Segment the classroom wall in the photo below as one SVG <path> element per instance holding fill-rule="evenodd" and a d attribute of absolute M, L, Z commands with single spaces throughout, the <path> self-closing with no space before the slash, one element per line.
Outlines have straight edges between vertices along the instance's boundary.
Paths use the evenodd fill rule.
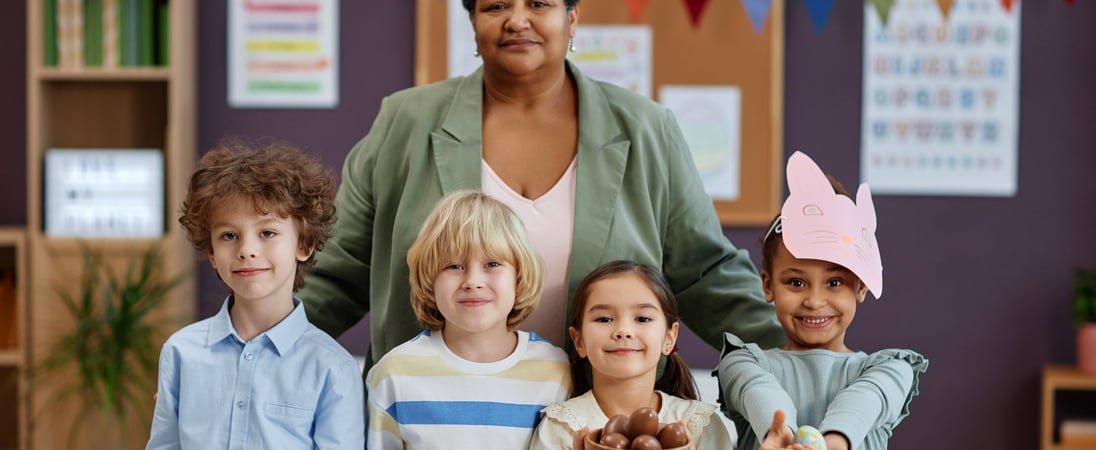
<path fill-rule="evenodd" d="M 914 197 L 877 196 L 879 238 L 886 270 L 886 297 L 863 304 L 847 339 L 851 346 L 868 351 L 886 347 L 908 347 L 922 352 L 932 361 L 908 417 L 896 431 L 890 448 L 1037 448 L 1040 370 L 1045 363 L 1073 363 L 1075 333 L 1069 321 L 1072 267 L 1084 265 L 1096 268 L 1096 216 L 1088 206 L 1096 196 L 1096 133 L 1096 57 L 1096 2 L 1078 2 L 1071 7 L 1054 0 L 1022 1 L 1020 169 L 1018 195 L 1010 198 Z M 321 155 L 324 162 L 338 168 L 347 150 L 368 130 L 384 94 L 412 85 L 414 38 L 414 2 L 407 0 L 342 1 L 341 103 L 333 110 L 234 110 L 226 105 L 225 1 L 199 1 L 198 144 L 204 150 L 226 135 L 277 136 Z M 859 181 L 859 125 L 863 2 L 836 2 L 824 32 L 814 32 L 803 1 L 786 2 L 785 151 L 803 150 L 848 186 Z M 0 49 L 13 56 L 0 80 L 0 122 L 11 146 L 0 152 L 0 189 L 9 194 L 0 207 L 0 224 L 25 225 L 25 45 L 25 4 L 16 1 L 0 21 Z M 211 270 L 201 274 L 199 307 L 202 317 L 215 313 L 225 293 Z M 682 352 L 692 366 L 712 366 L 719 354 L 690 335 L 682 339 Z M 732 241 L 757 255 L 758 228 L 726 229 Z M 369 336 L 363 326 L 343 336 L 340 342 L 359 354 L 364 351 Z"/>

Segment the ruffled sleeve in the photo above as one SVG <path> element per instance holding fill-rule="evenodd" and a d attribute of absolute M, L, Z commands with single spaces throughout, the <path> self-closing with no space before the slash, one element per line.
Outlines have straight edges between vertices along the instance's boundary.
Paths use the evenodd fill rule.
<path fill-rule="evenodd" d="M 916 352 L 899 349 L 886 349 L 870 355 L 860 375 L 837 394 L 827 408 L 824 420 L 818 427 L 822 432 L 840 431 L 848 437 L 853 449 L 862 448 L 870 440 L 877 438 L 878 430 L 887 430 L 883 435 L 889 436 L 893 430 L 909 413 L 909 406 L 914 396 L 918 395 L 919 376 L 927 370 L 928 360 Z"/>
<path fill-rule="evenodd" d="M 719 385 L 719 401 L 731 419 L 735 420 L 740 436 L 747 432 L 745 425 L 757 436 L 764 436 L 770 427 L 774 413 L 778 410 L 783 410 L 786 415 L 785 424 L 793 430 L 798 426 L 796 420 L 798 413 L 796 406 L 779 381 L 773 374 L 767 356 L 756 344 L 746 343 L 732 333 L 725 333 L 724 345 L 720 362 L 717 367 L 717 374 Z"/>

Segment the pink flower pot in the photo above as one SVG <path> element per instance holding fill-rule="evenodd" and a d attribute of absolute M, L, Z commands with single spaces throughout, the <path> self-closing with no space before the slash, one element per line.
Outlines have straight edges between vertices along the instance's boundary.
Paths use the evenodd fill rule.
<path fill-rule="evenodd" d="M 1077 366 L 1079 370 L 1087 374 L 1096 375 L 1096 323 L 1086 323 L 1078 330 L 1077 339 Z"/>

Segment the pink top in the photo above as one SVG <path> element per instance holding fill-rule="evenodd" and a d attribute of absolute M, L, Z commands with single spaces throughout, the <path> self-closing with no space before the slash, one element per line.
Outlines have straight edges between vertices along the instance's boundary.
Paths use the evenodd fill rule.
<path fill-rule="evenodd" d="M 561 347 L 566 333 L 565 312 L 568 289 L 567 278 L 573 238 L 574 211 L 576 188 L 576 161 L 572 160 L 570 165 L 552 188 L 539 198 L 531 200 L 514 191 L 483 160 L 481 187 L 483 192 L 511 207 L 524 222 L 531 244 L 540 257 L 545 269 L 545 282 L 539 306 L 532 316 L 522 323 L 518 328 L 532 331 Z"/>

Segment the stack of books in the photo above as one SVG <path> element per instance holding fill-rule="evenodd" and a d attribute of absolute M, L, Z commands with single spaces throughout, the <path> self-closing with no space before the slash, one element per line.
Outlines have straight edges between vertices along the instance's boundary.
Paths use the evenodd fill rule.
<path fill-rule="evenodd" d="M 112 67 L 163 66 L 169 64 L 169 33 L 170 11 L 169 0 L 44 0 L 44 61 L 47 66 L 74 67 Z"/>
<path fill-rule="evenodd" d="M 1069 420 L 1063 420 L 1059 429 L 1060 444 L 1062 447 L 1077 448 L 1085 448 L 1096 449 L 1096 419 L 1071 419 Z"/>

